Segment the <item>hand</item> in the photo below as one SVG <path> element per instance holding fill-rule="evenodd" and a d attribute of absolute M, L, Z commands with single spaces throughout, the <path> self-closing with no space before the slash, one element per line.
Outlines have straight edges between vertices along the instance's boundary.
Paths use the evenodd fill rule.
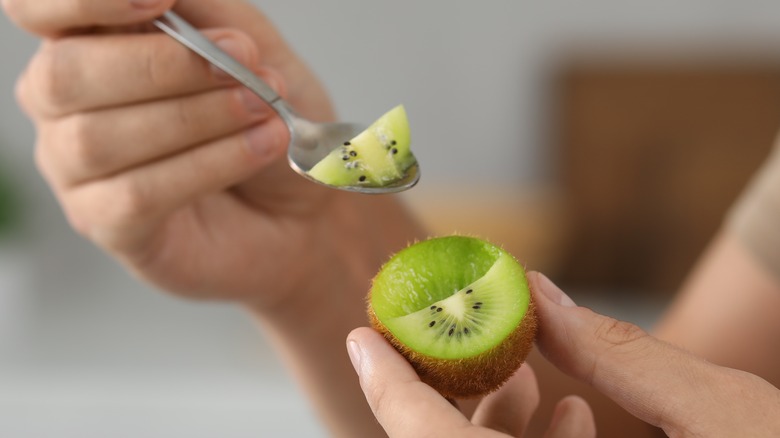
<path fill-rule="evenodd" d="M 469 421 L 456 407 L 429 386 L 421 382 L 411 366 L 381 335 L 369 328 L 358 328 L 348 336 L 347 344 L 349 355 L 358 374 L 362 389 L 375 416 L 390 437 L 522 437 L 525 430 L 539 402 L 539 392 L 534 373 L 528 365 L 524 365 L 504 386 L 481 401 Z M 561 400 L 558 404 L 546 436 L 550 438 L 579 437 L 595 437 L 595 424 L 589 406 L 580 398 L 571 396 Z"/>
<path fill-rule="evenodd" d="M 388 251 L 371 234 L 368 224 L 383 227 L 370 216 L 395 201 L 362 199 L 316 186 L 294 174 L 286 164 L 285 151 L 289 136 L 285 126 L 263 102 L 165 34 L 153 32 L 147 22 L 170 7 L 174 1 L 140 2 L 113 0 L 88 0 L 80 2 L 4 0 L 5 11 L 21 26 L 44 37 L 40 49 L 18 82 L 18 99 L 38 128 L 37 161 L 74 228 L 117 258 L 131 270 L 166 290 L 190 297 L 237 299 L 262 309 L 287 305 L 292 298 L 303 305 L 310 290 L 320 301 L 323 283 L 343 289 L 369 278 Z M 176 3 L 177 12 L 204 30 L 205 34 L 264 78 L 306 117 L 329 121 L 335 117 L 325 92 L 264 16 L 249 4 L 241 1 L 183 0 Z M 369 255 L 365 261 L 349 264 L 343 260 Z"/>
<path fill-rule="evenodd" d="M 272 342 L 335 436 L 370 436 L 381 433 L 365 403 L 346 356 L 333 354 L 342 346 L 345 334 L 365 320 L 363 301 L 368 281 L 388 255 L 423 234 L 392 196 L 366 197 L 322 188 L 294 174 L 286 164 L 285 151 L 289 138 L 286 128 L 267 106 L 171 38 L 155 30 L 148 22 L 172 6 L 175 0 L 36 0 L 2 0 L 5 11 L 18 25 L 44 38 L 40 48 L 17 84 L 18 100 L 37 126 L 36 155 L 38 164 L 75 229 L 123 263 L 129 270 L 168 291 L 187 297 L 229 299 L 244 303 L 262 322 L 267 339 Z M 323 121 L 335 119 L 327 94 L 302 61 L 292 52 L 269 21 L 248 2 L 237 0 L 178 0 L 175 10 L 235 57 L 264 78 L 306 118 Z"/>
<path fill-rule="evenodd" d="M 611 398 L 633 415 L 664 430 L 671 437 L 738 437 L 780 437 L 780 391 L 761 378 L 745 372 L 715 365 L 650 336 L 636 326 L 597 314 L 587 309 L 579 307 L 547 278 L 539 274 L 531 274 L 530 279 L 540 324 L 540 330 L 537 343 L 545 357 L 564 372 L 591 385 Z"/>

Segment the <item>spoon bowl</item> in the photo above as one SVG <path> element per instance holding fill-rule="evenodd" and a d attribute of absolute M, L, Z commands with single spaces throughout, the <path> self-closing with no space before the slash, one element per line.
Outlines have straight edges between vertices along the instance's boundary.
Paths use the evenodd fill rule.
<path fill-rule="evenodd" d="M 403 177 L 386 185 L 375 187 L 357 185 L 351 186 L 334 186 L 322 183 L 308 174 L 310 169 L 333 150 L 363 131 L 366 127 L 358 124 L 348 123 L 316 123 L 299 116 L 273 89 L 251 71 L 218 47 L 184 19 L 171 10 L 154 21 L 154 25 L 232 77 L 255 93 L 274 109 L 286 124 L 290 133 L 290 141 L 288 149 L 288 162 L 295 172 L 312 181 L 335 189 L 372 194 L 380 194 L 404 191 L 412 187 L 418 182 L 420 175 L 419 165 L 416 161 L 410 166 Z"/>

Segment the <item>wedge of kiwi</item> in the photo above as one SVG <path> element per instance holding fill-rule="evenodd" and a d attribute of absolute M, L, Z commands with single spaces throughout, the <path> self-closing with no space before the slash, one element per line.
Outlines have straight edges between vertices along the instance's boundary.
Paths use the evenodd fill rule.
<path fill-rule="evenodd" d="M 427 240 L 410 246 L 394 255 L 381 269 L 373 281 L 368 298 L 368 314 L 374 328 L 383 334 L 413 366 L 423 381 L 447 397 L 473 397 L 483 395 L 500 387 L 522 364 L 531 349 L 536 330 L 536 319 L 524 268 L 508 253 L 499 247 L 481 239 L 462 236 L 449 236 Z"/>
<path fill-rule="evenodd" d="M 410 149 L 410 134 L 406 111 L 401 104 L 386 113 L 359 134 L 335 149 L 311 168 L 309 176 L 323 183 L 334 186 L 354 186 L 379 187 L 391 184 L 404 177 L 409 168 L 417 161 Z"/>

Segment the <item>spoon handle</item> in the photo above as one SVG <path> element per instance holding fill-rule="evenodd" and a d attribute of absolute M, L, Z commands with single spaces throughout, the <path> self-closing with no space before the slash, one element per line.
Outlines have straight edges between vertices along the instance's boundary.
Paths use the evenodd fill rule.
<path fill-rule="evenodd" d="M 232 77 L 255 93 L 274 109 L 289 125 L 292 118 L 289 108 L 277 93 L 267 84 L 250 70 L 221 49 L 185 20 L 177 14 L 171 11 L 167 11 L 160 17 L 154 21 L 154 25 Z"/>

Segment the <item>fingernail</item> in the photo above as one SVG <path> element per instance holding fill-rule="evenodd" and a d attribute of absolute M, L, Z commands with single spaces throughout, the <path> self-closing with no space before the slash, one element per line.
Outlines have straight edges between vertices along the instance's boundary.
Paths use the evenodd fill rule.
<path fill-rule="evenodd" d="M 556 304 L 566 307 L 576 307 L 575 302 L 559 288 L 548 278 L 544 275 L 538 272 L 537 279 L 538 277 L 537 286 L 545 297 Z"/>
<path fill-rule="evenodd" d="M 234 38 L 224 37 L 215 41 L 216 45 L 231 56 L 239 60 L 246 58 L 244 46 Z M 210 66 L 214 76 L 221 80 L 232 80 L 232 77 L 219 68 L 212 64 Z"/>
<path fill-rule="evenodd" d="M 130 2 L 131 6 L 139 8 L 149 8 L 154 7 L 160 4 L 162 0 L 130 0 Z"/>
<path fill-rule="evenodd" d="M 245 87 L 240 87 L 238 90 L 239 96 L 243 104 L 248 111 L 255 114 L 266 114 L 269 107 L 262 99 L 249 89 Z"/>
<path fill-rule="evenodd" d="M 359 344 L 355 341 L 349 340 L 347 344 L 348 355 L 355 370 L 359 375 L 361 372 L 361 356 L 362 352 Z"/>

